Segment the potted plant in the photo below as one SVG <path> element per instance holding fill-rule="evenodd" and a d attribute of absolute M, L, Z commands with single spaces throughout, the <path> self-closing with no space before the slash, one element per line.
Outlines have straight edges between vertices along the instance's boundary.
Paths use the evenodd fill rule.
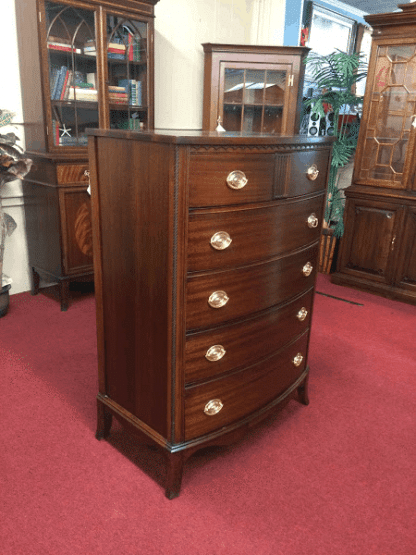
<path fill-rule="evenodd" d="M 9 298 L 10 280 L 5 278 L 3 271 L 3 260 L 6 236 L 11 234 L 16 229 L 16 224 L 12 217 L 4 212 L 2 206 L 2 193 L 4 184 L 24 177 L 29 171 L 33 161 L 24 157 L 23 150 L 16 144 L 19 139 L 12 131 L 6 134 L 0 133 L 0 287 L 0 317 L 7 313 L 9 302 Z M 0 127 L 4 127 L 11 124 L 15 114 L 6 110 L 0 110 Z"/>
<path fill-rule="evenodd" d="M 339 187 L 339 179 L 341 170 L 352 160 L 357 145 L 359 122 L 359 110 L 362 105 L 363 97 L 355 94 L 355 84 L 367 76 L 367 64 L 364 60 L 364 55 L 359 53 L 349 54 L 338 50 L 326 55 L 311 52 L 305 60 L 308 75 L 312 78 L 313 92 L 312 96 L 305 101 L 305 108 L 310 110 L 310 115 L 317 114 L 320 118 L 325 118 L 327 113 L 331 111 L 334 123 L 333 130 L 334 142 L 328 182 L 328 188 L 324 215 L 320 259 L 320 270 L 329 273 L 336 240 L 342 236 L 344 229 L 343 218 L 345 199 L 343 189 Z M 352 122 L 350 116 L 355 116 Z"/>

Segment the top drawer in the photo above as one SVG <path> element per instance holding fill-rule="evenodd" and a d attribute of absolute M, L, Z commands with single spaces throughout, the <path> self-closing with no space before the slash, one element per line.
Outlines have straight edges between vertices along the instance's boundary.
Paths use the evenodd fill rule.
<path fill-rule="evenodd" d="M 274 180 L 275 163 L 273 153 L 247 154 L 242 151 L 234 153 L 215 154 L 209 153 L 191 155 L 189 171 L 189 199 L 191 207 L 195 207 L 229 205 L 271 200 Z M 242 181 L 238 182 L 238 176 L 243 172 Z M 244 184 L 244 175 L 246 180 Z"/>
<path fill-rule="evenodd" d="M 269 201 L 273 199 L 310 194 L 324 189 L 326 184 L 330 150 L 296 151 L 285 153 L 276 152 L 264 153 L 251 153 L 242 151 L 218 154 L 214 153 L 191 154 L 189 169 L 189 204 L 191 208 L 202 207 L 220 206 Z"/>

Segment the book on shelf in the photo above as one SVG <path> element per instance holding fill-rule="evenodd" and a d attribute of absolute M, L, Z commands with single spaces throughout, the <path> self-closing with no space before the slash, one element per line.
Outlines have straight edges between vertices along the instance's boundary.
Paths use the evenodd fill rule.
<path fill-rule="evenodd" d="M 119 86 L 125 87 L 129 100 L 129 104 L 136 106 L 142 106 L 142 83 L 141 81 L 125 79 L 122 79 L 118 81 Z"/>
<path fill-rule="evenodd" d="M 70 86 L 68 94 L 68 100 L 74 100 L 83 101 L 96 102 L 98 99 L 98 91 L 94 89 L 90 89 L 80 88 L 76 86 Z"/>
<path fill-rule="evenodd" d="M 61 94 L 65 81 L 66 76 L 68 71 L 68 67 L 63 65 L 59 70 L 55 81 L 53 90 L 51 94 L 51 99 L 54 100 L 60 100 Z"/>
<path fill-rule="evenodd" d="M 88 144 L 88 137 L 83 135 L 82 136 L 76 137 L 68 136 L 64 136 L 60 137 L 60 139 L 59 144 L 63 146 L 73 146 L 84 145 Z"/>
<path fill-rule="evenodd" d="M 72 80 L 72 74 L 73 74 L 72 70 L 67 70 L 61 92 L 60 96 L 60 100 L 66 100 L 68 97 L 70 84 Z"/>
<path fill-rule="evenodd" d="M 81 54 L 82 50 L 79 48 L 75 47 L 70 44 L 68 44 L 60 42 L 48 42 L 47 44 L 47 48 L 51 50 Z"/>

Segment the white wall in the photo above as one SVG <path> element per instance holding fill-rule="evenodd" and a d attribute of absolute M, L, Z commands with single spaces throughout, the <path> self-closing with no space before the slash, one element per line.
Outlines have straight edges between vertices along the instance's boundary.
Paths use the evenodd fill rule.
<path fill-rule="evenodd" d="M 202 125 L 203 91 L 203 67 L 204 63 L 202 43 L 248 44 L 283 45 L 285 0 L 160 0 L 155 9 L 155 126 L 161 128 L 177 128 L 200 129 Z"/>
<path fill-rule="evenodd" d="M 15 220 L 18 226 L 12 235 L 6 238 L 3 272 L 12 278 L 13 282 L 10 293 L 13 294 L 29 290 L 30 286 L 24 216 L 23 200 L 21 183 L 17 180 L 3 187 L 1 193 L 4 210 Z M 0 72 L 2 80 L 0 88 L 0 109 L 7 109 L 16 113 L 15 122 L 23 122 L 22 112 L 18 55 L 16 32 L 14 0 L 1 0 L 2 16 L 3 23 L 0 35 Z M 1 128 L 1 132 L 13 131 L 23 139 L 23 133 L 21 127 L 17 126 L 12 128 L 8 127 Z M 19 144 L 25 146 L 22 139 Z"/>
<path fill-rule="evenodd" d="M 160 0 L 155 8 L 155 127 L 200 129 L 202 125 L 203 75 L 203 50 L 201 44 L 205 42 L 217 43 L 279 45 L 283 44 L 285 0 Z M 0 108 L 12 110 L 17 113 L 15 121 L 22 121 L 21 99 L 15 21 L 14 0 L 1 0 L 3 25 L 0 37 L 0 67 L 2 79 L 0 90 Z M 7 186 L 3 192 L 5 210 L 16 220 L 18 227 L 11 237 L 7 239 L 3 271 L 13 279 L 11 294 L 29 290 L 30 284 L 24 222 L 23 201 L 20 183 L 16 182 Z"/>

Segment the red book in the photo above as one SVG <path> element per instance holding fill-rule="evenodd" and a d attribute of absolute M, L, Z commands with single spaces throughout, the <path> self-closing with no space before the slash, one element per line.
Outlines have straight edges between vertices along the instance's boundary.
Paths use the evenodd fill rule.
<path fill-rule="evenodd" d="M 60 97 L 60 100 L 64 100 L 67 87 L 68 86 L 69 70 L 67 70 L 66 73 L 63 86 L 62 89 Z"/>

